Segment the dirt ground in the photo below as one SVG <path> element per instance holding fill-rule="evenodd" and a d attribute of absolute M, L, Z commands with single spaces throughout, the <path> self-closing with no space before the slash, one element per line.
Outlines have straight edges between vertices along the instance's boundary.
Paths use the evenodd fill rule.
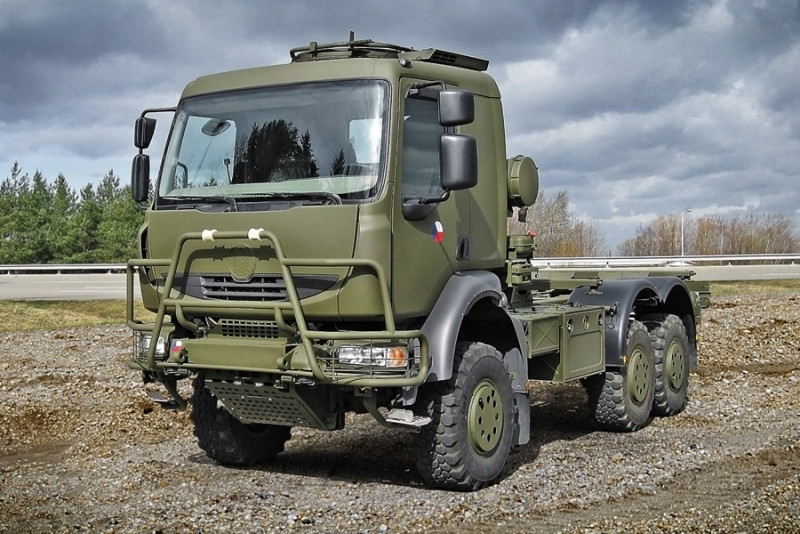
<path fill-rule="evenodd" d="M 469 495 L 424 488 L 409 457 L 410 436 L 380 428 L 367 416 L 352 416 L 344 430 L 332 433 L 297 428 L 275 463 L 255 469 L 232 469 L 215 465 L 197 447 L 187 412 L 167 412 L 146 399 L 139 376 L 124 365 L 132 342 L 125 326 L 0 334 L 0 532 L 458 532 L 462 534 L 490 532 L 800 532 L 800 293 L 785 293 L 716 298 L 700 329 L 699 369 L 691 375 L 689 408 L 677 416 L 657 419 L 633 435 L 595 431 L 590 420 L 584 390 L 577 384 L 535 386 L 532 401 L 532 441 L 514 450 L 499 483 Z"/>

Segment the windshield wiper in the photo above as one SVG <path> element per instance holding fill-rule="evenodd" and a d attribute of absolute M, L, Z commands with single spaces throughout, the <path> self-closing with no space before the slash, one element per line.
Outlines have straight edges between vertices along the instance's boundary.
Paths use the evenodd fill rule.
<path fill-rule="evenodd" d="M 271 200 L 275 199 L 282 200 L 298 200 L 325 201 L 337 205 L 342 205 L 342 198 L 337 194 L 329 192 L 276 192 L 274 193 L 268 193 L 248 194 L 243 198 L 252 199 L 264 199 Z"/>
<path fill-rule="evenodd" d="M 165 200 L 176 201 L 181 201 L 201 203 L 225 203 L 229 204 L 232 212 L 238 212 L 238 207 L 236 199 L 230 196 L 218 195 L 212 195 L 210 196 L 162 196 L 161 198 Z"/>
<path fill-rule="evenodd" d="M 342 205 L 342 198 L 337 194 L 329 192 L 276 192 L 272 193 L 254 193 L 241 196 L 235 198 L 231 196 L 225 195 L 193 196 L 162 196 L 161 199 L 176 202 L 196 203 L 191 206 L 194 207 L 201 203 L 226 203 L 230 205 L 233 212 L 238 212 L 238 203 L 242 202 L 262 200 L 277 200 L 290 201 L 294 200 L 318 202 L 338 205 Z"/>

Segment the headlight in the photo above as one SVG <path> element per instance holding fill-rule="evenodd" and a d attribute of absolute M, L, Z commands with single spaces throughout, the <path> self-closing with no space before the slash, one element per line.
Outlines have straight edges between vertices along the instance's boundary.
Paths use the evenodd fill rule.
<path fill-rule="evenodd" d="M 376 346 L 372 345 L 358 346 L 343 345 L 338 348 L 337 353 L 339 364 L 376 367 L 393 368 L 402 368 L 407 366 L 408 362 L 408 351 L 406 347 L 388 346 Z"/>
<path fill-rule="evenodd" d="M 165 355 L 165 351 L 166 343 L 164 337 L 158 336 L 156 343 L 155 353 L 156 357 Z M 152 336 L 146 334 L 143 339 L 143 350 L 148 351 L 152 342 Z"/>
<path fill-rule="evenodd" d="M 135 347 L 136 355 L 142 359 L 146 358 L 148 352 L 153 341 L 152 335 L 139 332 L 136 332 L 135 342 L 136 346 Z M 166 355 L 166 342 L 164 338 L 159 336 L 156 341 L 154 357 L 157 360 L 164 360 Z"/>

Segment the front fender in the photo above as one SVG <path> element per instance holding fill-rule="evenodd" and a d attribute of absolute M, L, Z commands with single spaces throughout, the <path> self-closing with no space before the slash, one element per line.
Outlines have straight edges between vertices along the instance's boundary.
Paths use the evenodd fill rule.
<path fill-rule="evenodd" d="M 448 281 L 434 307 L 421 329 L 428 339 L 431 358 L 431 367 L 427 382 L 446 380 L 452 377 L 454 353 L 465 318 L 477 303 L 489 301 L 495 314 L 502 313 L 507 320 L 521 354 L 525 354 L 525 338 L 504 309 L 505 299 L 498 277 L 489 271 L 456 272 Z M 465 339 L 475 341 L 489 341 L 489 333 L 476 331 Z M 508 352 L 495 343 L 491 343 L 502 352 Z"/>
<path fill-rule="evenodd" d="M 520 321 L 510 316 L 506 309 L 506 299 L 497 276 L 487 271 L 471 271 L 452 275 L 421 329 L 428 339 L 431 358 L 431 366 L 427 380 L 429 382 L 446 380 L 452 378 L 456 344 L 461 340 L 485 342 L 499 350 L 512 379 L 512 385 L 515 401 L 515 425 L 513 443 L 520 446 L 530 440 L 530 402 L 526 387 L 528 377 L 525 356 L 528 350 L 524 329 Z"/>

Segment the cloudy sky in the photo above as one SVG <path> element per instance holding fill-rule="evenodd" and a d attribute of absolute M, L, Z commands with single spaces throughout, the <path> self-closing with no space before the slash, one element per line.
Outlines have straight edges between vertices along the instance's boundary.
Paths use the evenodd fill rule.
<path fill-rule="evenodd" d="M 610 249 L 657 216 L 693 209 L 689 217 L 777 211 L 800 218 L 800 0 L 496 0 L 312 1 L 128 0 L 0 0 L 0 179 L 7 177 L 15 160 L 30 174 L 39 169 L 50 182 L 62 172 L 75 189 L 98 181 L 110 168 L 127 180 L 132 156 L 132 123 L 143 108 L 173 105 L 186 82 L 205 73 L 288 61 L 288 49 L 309 43 L 345 40 L 352 29 L 358 37 L 422 48 L 436 47 L 486 58 L 503 94 L 509 154 L 530 154 L 539 166 L 543 191 L 551 196 L 566 189 L 576 215 L 600 228 Z"/>

